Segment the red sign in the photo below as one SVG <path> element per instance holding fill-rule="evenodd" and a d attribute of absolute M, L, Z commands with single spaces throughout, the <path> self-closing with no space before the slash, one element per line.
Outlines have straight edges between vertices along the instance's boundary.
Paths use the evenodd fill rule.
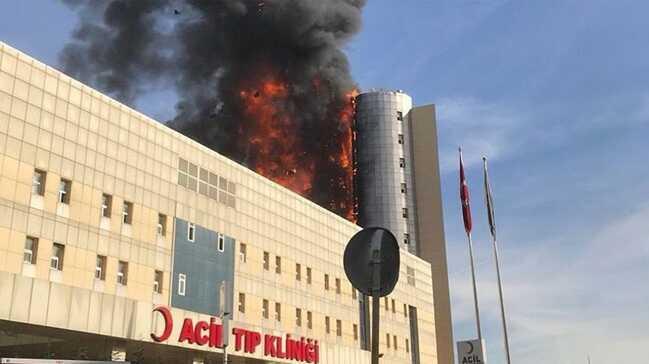
<path fill-rule="evenodd" d="M 289 334 L 284 337 L 265 334 L 263 338 L 263 356 L 316 364 L 319 364 L 319 350 L 318 341 L 302 337 L 298 340 Z M 195 325 L 192 319 L 185 318 L 177 341 L 181 343 L 185 342 L 202 346 L 206 346 L 223 348 L 223 330 L 222 325 L 216 323 L 216 318 L 211 318 L 209 323 L 205 321 L 198 321 Z M 235 350 L 253 354 L 262 343 L 262 335 L 258 332 L 233 327 L 232 333 L 235 341 Z M 156 342 L 166 341 L 171 335 L 173 327 L 173 317 L 168 307 L 158 306 L 152 310 L 161 314 L 165 324 L 163 332 L 159 337 L 152 332 L 151 337 Z"/>

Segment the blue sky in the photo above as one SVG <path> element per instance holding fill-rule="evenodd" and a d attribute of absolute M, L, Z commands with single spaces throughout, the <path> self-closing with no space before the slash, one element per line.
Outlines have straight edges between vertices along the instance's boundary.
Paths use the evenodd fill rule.
<path fill-rule="evenodd" d="M 346 47 L 355 77 L 364 90 L 372 87 L 402 89 L 412 95 L 417 104 L 433 103 L 437 105 L 446 232 L 456 340 L 475 336 L 466 242 L 459 212 L 456 147 L 463 144 L 472 194 L 479 294 L 490 363 L 503 362 L 494 269 L 482 199 L 480 156 L 488 154 L 497 212 L 514 363 L 584 363 L 589 353 L 593 364 L 635 362 L 649 344 L 649 182 L 649 35 L 648 26 L 649 2 L 637 0 L 371 0 L 364 11 L 364 30 Z M 77 19 L 57 1 L 14 0 L 3 2 L 4 19 L 0 24 L 0 39 L 49 64 L 57 64 L 57 57 Z M 174 105 L 158 94 L 140 101 L 139 109 L 155 117 L 169 115 Z"/>

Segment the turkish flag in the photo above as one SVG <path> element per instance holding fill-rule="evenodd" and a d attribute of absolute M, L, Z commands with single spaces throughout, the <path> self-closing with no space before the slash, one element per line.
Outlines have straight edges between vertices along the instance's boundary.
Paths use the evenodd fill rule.
<path fill-rule="evenodd" d="M 459 151 L 460 163 L 460 195 L 462 207 L 462 211 L 463 219 L 464 224 L 466 233 L 469 234 L 472 228 L 472 223 L 470 206 L 469 197 L 469 191 L 468 186 L 465 175 L 462 156 L 462 152 L 460 147 Z"/>

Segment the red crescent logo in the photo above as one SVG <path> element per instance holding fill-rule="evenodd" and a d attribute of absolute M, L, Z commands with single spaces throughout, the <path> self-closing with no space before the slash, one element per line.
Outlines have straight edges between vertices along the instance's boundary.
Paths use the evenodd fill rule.
<path fill-rule="evenodd" d="M 159 306 L 155 308 L 154 307 L 153 312 L 158 312 L 162 315 L 165 322 L 165 328 L 161 336 L 157 336 L 153 333 L 151 333 L 151 337 L 154 341 L 159 342 L 165 341 L 170 337 L 173 327 L 173 323 L 172 316 L 170 311 L 167 307 L 163 306 Z"/>

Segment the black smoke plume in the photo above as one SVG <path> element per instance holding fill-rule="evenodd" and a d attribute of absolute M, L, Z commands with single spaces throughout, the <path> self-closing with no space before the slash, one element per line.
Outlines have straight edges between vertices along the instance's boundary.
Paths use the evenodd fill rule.
<path fill-rule="evenodd" d="M 61 63 L 67 73 L 131 105 L 151 87 L 173 87 L 178 94 L 177 115 L 167 124 L 209 147 L 293 189 L 320 204 L 349 218 L 352 201 L 351 165 L 341 160 L 349 158 L 350 122 L 342 117 L 350 103 L 349 92 L 357 88 L 350 75 L 347 59 L 341 48 L 360 29 L 362 9 L 366 0 L 116 0 L 102 2 L 75 0 L 62 0 L 78 11 L 80 22 L 73 34 L 73 39 L 60 54 Z"/>

